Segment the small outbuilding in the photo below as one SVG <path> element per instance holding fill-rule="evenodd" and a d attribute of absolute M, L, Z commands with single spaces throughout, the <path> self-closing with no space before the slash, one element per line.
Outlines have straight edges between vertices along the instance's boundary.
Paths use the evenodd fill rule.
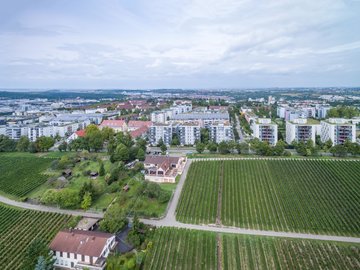
<path fill-rule="evenodd" d="M 71 169 L 67 169 L 62 172 L 62 176 L 66 177 L 67 178 L 71 177 L 72 175 L 72 170 Z"/>
<path fill-rule="evenodd" d="M 128 192 L 130 188 L 131 187 L 127 184 L 123 187 L 123 191 Z"/>

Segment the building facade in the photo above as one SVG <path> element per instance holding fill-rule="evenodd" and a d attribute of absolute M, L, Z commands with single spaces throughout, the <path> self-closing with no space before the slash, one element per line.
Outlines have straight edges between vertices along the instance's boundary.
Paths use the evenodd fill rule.
<path fill-rule="evenodd" d="M 315 143 L 317 132 L 318 131 L 320 127 L 320 123 L 311 123 L 306 119 L 294 119 L 296 120 L 286 122 L 286 142 L 290 145 L 293 141 L 298 142 L 307 142 L 307 141 L 311 140 Z"/>
<path fill-rule="evenodd" d="M 334 146 L 335 145 L 342 144 L 347 140 L 351 142 L 356 142 L 356 125 L 354 124 L 349 120 L 341 118 L 330 118 L 330 119 L 322 121 L 321 122 L 321 141 L 324 142 L 330 140 L 332 141 Z"/>
<path fill-rule="evenodd" d="M 267 142 L 271 145 L 276 145 L 276 144 L 278 140 L 278 125 L 272 122 L 271 119 L 267 118 L 260 118 L 256 120 L 258 121 L 253 122 L 251 126 L 251 128 L 253 132 L 253 136 L 261 141 L 263 141 Z"/>

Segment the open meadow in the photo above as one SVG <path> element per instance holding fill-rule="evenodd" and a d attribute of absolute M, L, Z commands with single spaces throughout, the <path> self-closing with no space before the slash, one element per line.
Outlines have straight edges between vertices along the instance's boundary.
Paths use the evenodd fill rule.
<path fill-rule="evenodd" d="M 224 225 L 263 230 L 285 231 L 354 236 L 360 236 L 360 163 L 356 161 L 324 160 L 292 160 L 239 160 L 217 161 L 196 161 L 191 165 L 177 209 L 177 219 L 183 223 L 208 224 L 220 223 Z"/>

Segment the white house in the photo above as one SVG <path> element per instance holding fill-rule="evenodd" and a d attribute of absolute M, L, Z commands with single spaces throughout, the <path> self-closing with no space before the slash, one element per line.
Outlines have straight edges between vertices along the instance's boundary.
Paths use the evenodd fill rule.
<path fill-rule="evenodd" d="M 145 180 L 161 183 L 176 183 L 176 175 L 181 174 L 186 163 L 186 158 L 180 157 L 158 156 L 147 156 L 144 162 L 145 174 Z"/>
<path fill-rule="evenodd" d="M 54 253 L 55 262 L 53 266 L 66 269 L 75 269 L 104 270 L 106 266 L 106 259 L 112 249 L 116 246 L 115 235 L 101 232 L 77 230 L 63 230 L 58 233 L 50 244 L 50 248 Z"/>

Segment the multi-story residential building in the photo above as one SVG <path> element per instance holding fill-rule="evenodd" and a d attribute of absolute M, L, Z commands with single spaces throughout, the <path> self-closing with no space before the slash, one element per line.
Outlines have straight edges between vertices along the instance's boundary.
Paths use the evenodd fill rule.
<path fill-rule="evenodd" d="M 268 142 L 271 145 L 276 145 L 278 138 L 278 125 L 272 122 L 270 118 L 258 118 L 257 120 L 252 123 L 251 128 L 253 132 L 254 137 L 259 139 L 259 140 Z"/>
<path fill-rule="evenodd" d="M 191 121 L 193 122 L 187 122 L 175 125 L 175 131 L 178 136 L 181 145 L 193 145 L 198 141 L 200 141 L 201 137 L 200 130 L 201 128 L 199 123 L 195 121 Z"/>
<path fill-rule="evenodd" d="M 11 125 L 11 124 L 6 127 L 6 136 L 7 136 L 11 139 L 15 140 L 19 140 L 21 136 L 28 136 L 28 128 L 27 126 L 19 125 Z"/>
<path fill-rule="evenodd" d="M 324 106 L 320 105 L 322 106 L 316 106 L 316 118 L 321 119 L 323 119 L 327 117 L 327 115 L 328 111 L 332 108 L 329 106 Z"/>
<path fill-rule="evenodd" d="M 356 125 L 351 122 L 351 120 L 349 120 L 341 118 L 331 118 L 326 120 L 321 121 L 321 141 L 324 142 L 328 141 L 330 139 L 333 143 L 333 145 L 343 144 L 347 139 L 351 142 L 356 142 Z"/>
<path fill-rule="evenodd" d="M 210 140 L 214 142 L 219 143 L 223 141 L 229 141 L 233 139 L 233 131 L 229 121 L 220 121 L 218 122 L 212 122 L 208 127 L 209 132 L 209 136 Z"/>
<path fill-rule="evenodd" d="M 54 267 L 64 269 L 75 269 L 104 270 L 106 267 L 106 258 L 115 247 L 117 243 L 114 235 L 108 233 L 91 231 L 77 230 L 61 230 L 55 237 L 50 244 L 50 248 L 54 253 L 54 261 L 55 259 Z"/>
<path fill-rule="evenodd" d="M 161 139 L 163 140 L 164 144 L 169 145 L 171 144 L 172 137 L 173 133 L 173 129 L 172 124 L 157 123 L 153 123 L 153 124 L 149 129 L 149 141 L 151 145 L 155 145 L 158 144 Z"/>
<path fill-rule="evenodd" d="M 170 120 L 174 120 L 174 116 L 191 112 L 192 110 L 192 104 L 190 103 L 186 103 L 184 104 L 175 105 L 167 109 L 162 110 L 160 111 L 156 111 L 152 113 L 151 114 L 151 121 L 154 122 L 161 123 L 165 123 Z"/>
<path fill-rule="evenodd" d="M 293 141 L 298 142 L 306 142 L 310 140 L 312 140 L 314 143 L 317 135 L 320 129 L 320 124 L 318 121 L 311 119 L 294 119 L 296 120 L 286 122 L 286 142 L 290 145 Z"/>

